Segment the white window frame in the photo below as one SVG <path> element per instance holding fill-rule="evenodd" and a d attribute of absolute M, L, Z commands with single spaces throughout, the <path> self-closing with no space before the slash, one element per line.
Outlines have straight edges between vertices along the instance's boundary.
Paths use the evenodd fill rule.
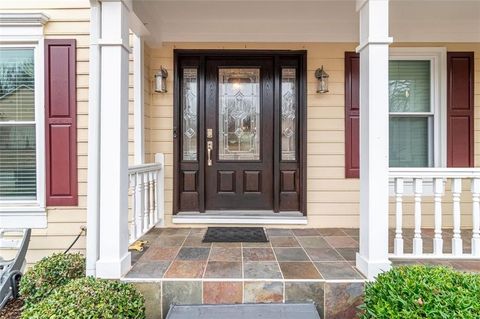
<path fill-rule="evenodd" d="M 34 51 L 34 68 L 35 76 L 34 80 L 35 96 L 34 100 L 35 106 L 36 157 L 36 189 L 37 187 L 36 199 L 32 200 L 0 200 L 0 228 L 47 228 L 45 188 L 46 179 L 45 158 L 45 123 L 44 100 L 44 45 L 43 26 L 48 21 L 48 17 L 41 13 L 24 13 L 20 14 L 14 13 L 4 13 L 0 15 L 0 28 L 2 28 L 0 35 L 0 47 L 17 48 L 32 48 Z"/>
<path fill-rule="evenodd" d="M 431 90 L 430 94 L 431 108 L 431 112 L 413 113 L 416 115 L 433 115 L 433 132 L 429 132 L 429 162 L 432 167 L 446 167 L 447 132 L 446 113 L 447 113 L 446 100 L 447 81 L 446 77 L 447 69 L 446 71 L 447 64 L 446 60 L 447 52 L 445 47 L 404 47 L 400 48 L 390 48 L 390 60 L 406 60 L 410 61 L 415 60 L 426 60 L 430 61 Z"/>

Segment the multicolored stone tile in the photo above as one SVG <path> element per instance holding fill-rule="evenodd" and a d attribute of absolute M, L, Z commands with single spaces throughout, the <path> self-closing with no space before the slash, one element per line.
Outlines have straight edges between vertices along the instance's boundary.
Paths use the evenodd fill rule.
<path fill-rule="evenodd" d="M 307 236 L 303 237 L 298 237 L 298 240 L 302 247 L 307 248 L 331 248 L 331 247 L 326 241 L 323 237 L 317 236 Z"/>
<path fill-rule="evenodd" d="M 274 248 L 275 254 L 279 262 L 286 261 L 309 261 L 309 258 L 305 252 L 302 248 Z"/>
<path fill-rule="evenodd" d="M 347 261 L 355 261 L 356 259 L 356 255 L 358 251 L 358 249 L 356 248 L 337 248 L 336 251 Z"/>
<path fill-rule="evenodd" d="M 213 242 L 212 244 L 212 248 L 215 247 L 233 248 L 241 248 L 241 243 L 239 242 Z"/>
<path fill-rule="evenodd" d="M 178 247 L 182 245 L 186 238 L 186 236 L 165 236 L 161 237 L 161 236 L 151 242 L 151 247 Z"/>
<path fill-rule="evenodd" d="M 318 231 L 319 235 L 322 236 L 343 236 L 348 235 L 343 229 L 337 228 L 319 228 Z"/>
<path fill-rule="evenodd" d="M 323 238 L 334 248 L 358 248 L 358 242 L 351 237 L 349 236 L 328 236 Z"/>
<path fill-rule="evenodd" d="M 306 228 L 302 228 L 304 229 L 294 229 L 292 230 L 295 236 L 319 236 L 319 234 L 318 229 Z"/>
<path fill-rule="evenodd" d="M 271 243 L 269 242 L 242 242 L 242 248 L 271 248 Z"/>
<path fill-rule="evenodd" d="M 141 258 L 140 262 L 145 261 L 170 261 L 174 259 L 177 254 L 179 250 L 179 247 L 150 247 Z"/>
<path fill-rule="evenodd" d="M 244 284 L 244 303 L 278 303 L 283 302 L 284 298 L 283 293 L 283 282 L 276 282 L 260 281 L 250 282 L 246 281 Z"/>
<path fill-rule="evenodd" d="M 209 261 L 203 278 L 242 278 L 242 262 L 236 262 L 214 261 Z"/>
<path fill-rule="evenodd" d="M 210 252 L 209 261 L 222 261 L 241 262 L 242 260 L 242 249 L 240 248 L 233 248 L 217 247 L 213 247 Z"/>
<path fill-rule="evenodd" d="M 152 261 L 150 262 L 137 262 L 127 274 L 125 278 L 151 278 L 158 279 L 163 277 L 165 272 L 168 268 L 171 262 L 169 261 Z"/>
<path fill-rule="evenodd" d="M 284 279 L 322 279 L 322 277 L 315 267 L 312 262 L 281 262 L 279 263 Z"/>
<path fill-rule="evenodd" d="M 364 279 L 348 262 L 315 262 L 315 265 L 322 276 L 327 280 L 353 279 Z"/>
<path fill-rule="evenodd" d="M 206 264 L 206 261 L 191 261 L 175 260 L 171 265 L 164 277 L 167 278 L 202 278 Z"/>
<path fill-rule="evenodd" d="M 178 253 L 177 257 L 175 258 L 178 260 L 207 260 L 209 255 L 210 249 L 210 248 L 188 247 L 182 247 Z"/>
<path fill-rule="evenodd" d="M 191 229 L 189 228 L 164 228 L 160 234 L 160 236 L 178 236 L 183 235 L 186 237 L 191 231 Z"/>
<path fill-rule="evenodd" d="M 162 285 L 162 306 L 163 318 L 165 318 L 171 305 L 176 304 L 202 304 L 202 282 L 198 281 L 164 281 Z"/>
<path fill-rule="evenodd" d="M 243 261 L 275 261 L 275 256 L 272 248 L 243 248 Z"/>
<path fill-rule="evenodd" d="M 145 302 L 146 318 L 161 318 L 162 312 L 161 305 L 162 307 L 161 300 L 161 283 L 156 283 L 150 282 L 146 283 L 140 282 L 134 282 L 132 283 L 139 292 L 144 296 Z"/>
<path fill-rule="evenodd" d="M 343 261 L 344 259 L 335 249 L 331 248 L 305 248 L 305 250 L 312 261 Z"/>
<path fill-rule="evenodd" d="M 282 274 L 280 270 L 279 266 L 277 262 L 244 262 L 243 268 L 244 274 L 244 279 L 282 279 Z"/>
<path fill-rule="evenodd" d="M 274 236 L 292 236 L 293 234 L 292 230 L 290 229 L 285 229 L 274 228 L 270 229 L 267 229 L 267 233 L 269 237 Z"/>
<path fill-rule="evenodd" d="M 212 244 L 210 243 L 204 243 L 203 240 L 203 236 L 195 235 L 190 234 L 186 239 L 184 243 L 183 242 L 183 247 L 207 247 L 207 248 L 211 247 Z"/>
<path fill-rule="evenodd" d="M 203 282 L 203 304 L 231 304 L 242 303 L 243 299 L 243 282 L 233 282 Z"/>
<path fill-rule="evenodd" d="M 300 245 L 296 238 L 293 236 L 277 236 L 270 238 L 271 245 L 274 247 L 300 247 Z"/>
<path fill-rule="evenodd" d="M 357 307 L 363 302 L 364 283 L 333 283 L 325 282 L 325 318 L 332 319 L 352 319 L 357 318 L 358 311 Z"/>
<path fill-rule="evenodd" d="M 314 303 L 321 318 L 323 318 L 324 308 L 324 282 L 285 282 L 285 302 L 303 303 L 308 302 Z"/>

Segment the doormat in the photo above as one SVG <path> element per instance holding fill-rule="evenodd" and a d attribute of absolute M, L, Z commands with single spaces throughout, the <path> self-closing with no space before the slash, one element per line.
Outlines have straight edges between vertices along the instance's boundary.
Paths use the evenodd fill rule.
<path fill-rule="evenodd" d="M 202 241 L 206 243 L 211 242 L 268 242 L 264 229 L 261 227 L 208 227 L 207 231 Z"/>

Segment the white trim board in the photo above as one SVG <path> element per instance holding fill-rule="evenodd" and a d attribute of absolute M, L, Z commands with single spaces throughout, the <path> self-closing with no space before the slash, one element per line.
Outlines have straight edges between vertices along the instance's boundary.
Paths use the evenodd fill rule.
<path fill-rule="evenodd" d="M 307 225 L 308 221 L 306 216 L 301 216 L 297 217 L 293 216 L 253 216 L 231 215 L 227 215 L 223 216 L 221 215 L 201 214 L 197 213 L 187 214 L 183 213 L 172 216 L 172 223 L 175 224 L 246 224 L 250 225 L 254 224 L 261 225 Z"/>

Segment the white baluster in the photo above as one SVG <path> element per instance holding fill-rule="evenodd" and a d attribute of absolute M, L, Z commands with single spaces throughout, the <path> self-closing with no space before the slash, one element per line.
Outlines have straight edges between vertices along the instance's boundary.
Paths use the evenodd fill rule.
<path fill-rule="evenodd" d="M 394 244 L 394 255 L 403 255 L 404 251 L 404 243 L 402 234 L 403 222 L 402 224 L 403 214 L 403 205 L 402 201 L 403 201 L 402 197 L 404 192 L 404 182 L 403 178 L 396 178 L 395 181 L 396 208 L 396 224 Z"/>
<path fill-rule="evenodd" d="M 461 229 L 460 231 L 461 223 L 461 216 L 460 201 L 460 197 L 462 189 L 462 180 L 459 178 L 454 178 L 452 181 L 453 208 L 453 230 L 452 247 L 452 251 L 453 255 L 459 255 L 463 254 L 462 248 Z"/>
<path fill-rule="evenodd" d="M 154 216 L 155 212 L 154 207 L 155 207 L 154 190 L 154 172 L 150 172 L 148 173 L 147 173 L 149 181 L 149 192 L 150 190 L 149 198 L 150 202 L 149 203 L 149 227 L 153 227 L 154 225 Z"/>
<path fill-rule="evenodd" d="M 477 257 L 480 256 L 480 178 L 473 178 L 471 182 L 472 202 L 472 222 L 473 226 L 472 233 L 472 255 Z"/>
<path fill-rule="evenodd" d="M 157 170 L 153 172 L 154 178 L 154 224 L 157 224 L 159 220 L 158 203 L 158 183 L 159 171 Z"/>
<path fill-rule="evenodd" d="M 143 232 L 144 226 L 143 212 L 144 210 L 144 188 L 143 177 L 142 173 L 135 173 L 136 184 L 136 188 L 135 192 L 136 192 L 134 204 L 135 206 L 134 216 L 136 228 L 136 232 L 137 236 L 135 239 L 139 238 Z"/>
<path fill-rule="evenodd" d="M 144 182 L 144 205 L 143 218 L 144 222 L 143 227 L 143 232 L 147 232 L 149 225 L 149 186 L 148 173 L 141 173 L 143 182 Z"/>
<path fill-rule="evenodd" d="M 434 178 L 434 211 L 435 219 L 434 224 L 435 224 L 433 244 L 433 251 L 435 255 L 441 255 L 443 252 L 442 224 L 442 196 L 444 192 L 444 182 L 443 178 Z"/>
<path fill-rule="evenodd" d="M 415 226 L 413 242 L 413 254 L 417 255 L 421 255 L 423 252 L 423 241 L 421 235 L 421 216 L 422 218 L 421 196 L 423 192 L 423 180 L 420 178 L 414 178 L 414 202 L 415 200 L 414 209 L 414 219 Z"/>
<path fill-rule="evenodd" d="M 132 196 L 132 221 L 130 227 L 130 234 L 129 239 L 130 237 L 130 242 L 134 242 L 137 237 L 136 227 L 135 214 L 135 210 L 136 190 L 136 180 L 134 175 L 132 174 L 133 175 L 129 175 L 129 179 L 130 183 L 129 191 Z"/>

